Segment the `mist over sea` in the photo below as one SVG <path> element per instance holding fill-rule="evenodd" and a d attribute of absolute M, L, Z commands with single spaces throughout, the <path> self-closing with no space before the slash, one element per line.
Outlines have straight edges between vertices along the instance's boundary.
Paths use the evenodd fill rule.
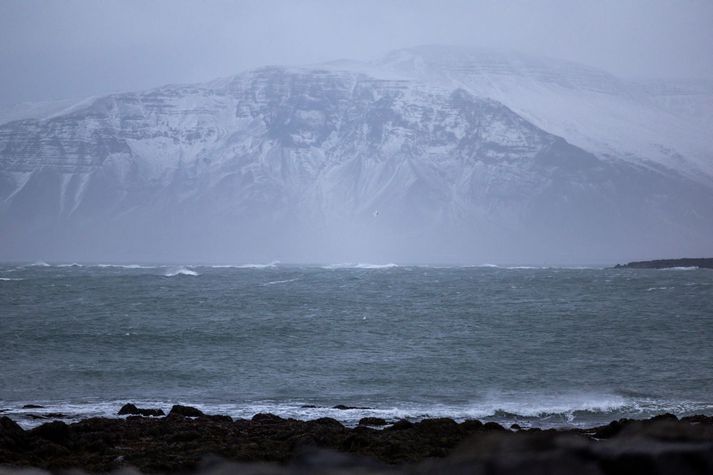
<path fill-rule="evenodd" d="M 695 269 L 649 270 L 578 268 L 396 266 L 359 264 L 299 266 L 275 263 L 237 266 L 53 265 L 0 264 L 0 411 L 28 427 L 47 421 L 36 415 L 61 412 L 70 420 L 99 415 L 113 416 L 124 402 L 167 409 L 173 402 L 194 405 L 208 412 L 246 418 L 263 411 L 302 419 L 330 416 L 352 425 L 365 416 L 418 419 L 426 417 L 475 418 L 525 426 L 591 426 L 622 417 L 647 417 L 667 411 L 678 415 L 713 414 L 713 271 Z M 21 409 L 25 404 L 40 404 L 44 409 Z M 359 409 L 334 409 L 339 404 Z"/>

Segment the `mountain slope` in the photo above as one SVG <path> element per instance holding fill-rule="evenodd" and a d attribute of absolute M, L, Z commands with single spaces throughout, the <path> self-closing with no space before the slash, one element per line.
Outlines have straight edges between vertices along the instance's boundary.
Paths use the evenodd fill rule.
<path fill-rule="evenodd" d="M 372 65 L 373 70 L 451 87 L 461 87 L 476 95 L 498 100 L 538 126 L 598 155 L 619 160 L 624 159 L 640 164 L 654 163 L 678 170 L 698 179 L 703 174 L 708 183 L 713 181 L 713 142 L 711 138 L 713 118 L 713 83 L 703 81 L 693 82 L 651 81 L 643 83 L 624 80 L 600 70 L 566 61 L 534 57 L 518 53 L 432 45 L 393 51 Z"/>
<path fill-rule="evenodd" d="M 165 87 L 145 92 L 107 96 L 49 119 L 13 121 L 0 126 L 0 232 L 3 258 L 191 260 L 236 260 L 347 261 L 351 260 L 571 262 L 653 254 L 679 246 L 701 253 L 708 250 L 713 229 L 712 189 L 660 166 L 604 160 L 533 124 L 498 101 L 475 96 L 462 88 L 438 87 L 411 80 L 379 79 L 363 73 L 333 69 L 269 67 L 205 84 Z"/>

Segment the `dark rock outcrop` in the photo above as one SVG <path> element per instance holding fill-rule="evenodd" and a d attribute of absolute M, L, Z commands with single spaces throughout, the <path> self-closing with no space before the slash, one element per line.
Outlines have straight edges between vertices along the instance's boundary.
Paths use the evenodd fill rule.
<path fill-rule="evenodd" d="M 361 426 L 382 426 L 387 425 L 387 421 L 385 419 L 376 417 L 365 417 L 361 419 L 360 419 L 358 424 Z"/>
<path fill-rule="evenodd" d="M 201 417 L 205 415 L 203 412 L 196 408 L 189 406 L 177 405 L 173 405 L 167 417 L 175 416 L 192 417 Z"/>
<path fill-rule="evenodd" d="M 164 416 L 165 414 L 163 410 L 159 409 L 151 409 L 139 408 L 131 403 L 127 403 L 119 410 L 118 415 L 129 415 L 152 416 Z"/>
<path fill-rule="evenodd" d="M 644 261 L 636 261 L 625 264 L 617 264 L 615 268 L 648 269 L 658 269 L 682 267 L 696 267 L 700 268 L 713 269 L 713 258 L 682 258 L 678 259 L 667 259 Z"/>
<path fill-rule="evenodd" d="M 34 467 L 57 471 L 73 468 L 93 472 L 107 472 L 131 465 L 146 473 L 172 473 L 198 470 L 206 474 L 251 473 L 271 474 L 306 473 L 363 473 L 535 474 L 607 475 L 648 473 L 663 474 L 713 474 L 713 417 L 695 416 L 682 419 L 667 415 L 645 420 L 620 420 L 606 426 L 585 430 L 539 430 L 522 428 L 514 433 L 497 424 L 472 421 L 458 423 L 450 419 L 428 419 L 417 422 L 399 421 L 383 431 L 361 425 L 351 430 L 332 418 L 303 421 L 282 418 L 271 414 L 259 414 L 249 420 L 215 416 L 185 417 L 180 413 L 196 413 L 178 408 L 173 417 L 149 418 L 132 415 L 125 419 L 90 418 L 70 425 L 56 421 L 25 431 L 8 417 L 0 417 L 0 474 L 5 474 L 3 467 Z"/>

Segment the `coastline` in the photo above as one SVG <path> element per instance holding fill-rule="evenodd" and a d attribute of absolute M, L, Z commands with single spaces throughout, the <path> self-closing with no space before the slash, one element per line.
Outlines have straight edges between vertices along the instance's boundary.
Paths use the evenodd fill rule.
<path fill-rule="evenodd" d="M 26 431 L 6 416 L 0 416 L 0 472 L 29 467 L 53 471 L 76 468 L 91 473 L 104 473 L 131 467 L 145 473 L 168 473 L 219 470 L 250 472 L 254 466 L 233 464 L 275 464 L 258 473 L 305 473 L 305 463 L 309 473 L 341 467 L 340 473 L 428 473 L 449 471 L 459 473 L 506 473 L 532 473 L 533 467 L 538 467 L 546 473 L 685 473 L 711 473 L 713 469 L 713 417 L 701 415 L 680 418 L 667 414 L 643 420 L 624 419 L 588 429 L 527 429 L 471 420 L 459 423 L 447 418 L 427 419 L 417 422 L 403 420 L 390 424 L 377 418 L 363 419 L 357 427 L 349 428 L 331 417 L 312 420 L 285 419 L 271 414 L 257 414 L 251 419 L 234 419 L 224 415 L 207 415 L 193 407 L 175 406 L 164 416 L 152 409 L 127 405 L 122 409 L 128 418 L 91 418 L 70 424 L 55 420 Z"/>
<path fill-rule="evenodd" d="M 617 264 L 612 268 L 617 269 L 672 269 L 679 268 L 684 269 L 688 268 L 709 269 L 713 269 L 713 258 L 677 258 L 675 259 L 661 259 L 642 261 L 634 261 L 623 264 Z"/>

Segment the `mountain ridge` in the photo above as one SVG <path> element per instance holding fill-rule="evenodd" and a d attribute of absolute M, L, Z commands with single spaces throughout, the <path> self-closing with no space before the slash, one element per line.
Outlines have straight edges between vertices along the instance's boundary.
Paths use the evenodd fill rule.
<path fill-rule="evenodd" d="M 115 94 L 98 98 L 65 114 L 41 120 L 25 120 L 0 125 L 0 226 L 9 254 L 55 248 L 58 255 L 118 253 L 144 248 L 145 256 L 215 252 L 262 253 L 267 258 L 364 260 L 370 257 L 419 254 L 434 260 L 456 258 L 462 252 L 487 259 L 497 254 L 523 260 L 557 242 L 563 253 L 558 258 L 574 260 L 592 251 L 613 258 L 641 246 L 626 242 L 627 237 L 658 227 L 658 236 L 640 236 L 653 254 L 679 242 L 706 251 L 712 189 L 663 166 L 603 158 L 542 129 L 506 105 L 470 91 L 412 79 L 380 78 L 361 72 L 323 68 L 271 66 L 202 84 L 158 87 L 144 92 Z M 40 238 L 49 231 L 57 240 Z"/>

